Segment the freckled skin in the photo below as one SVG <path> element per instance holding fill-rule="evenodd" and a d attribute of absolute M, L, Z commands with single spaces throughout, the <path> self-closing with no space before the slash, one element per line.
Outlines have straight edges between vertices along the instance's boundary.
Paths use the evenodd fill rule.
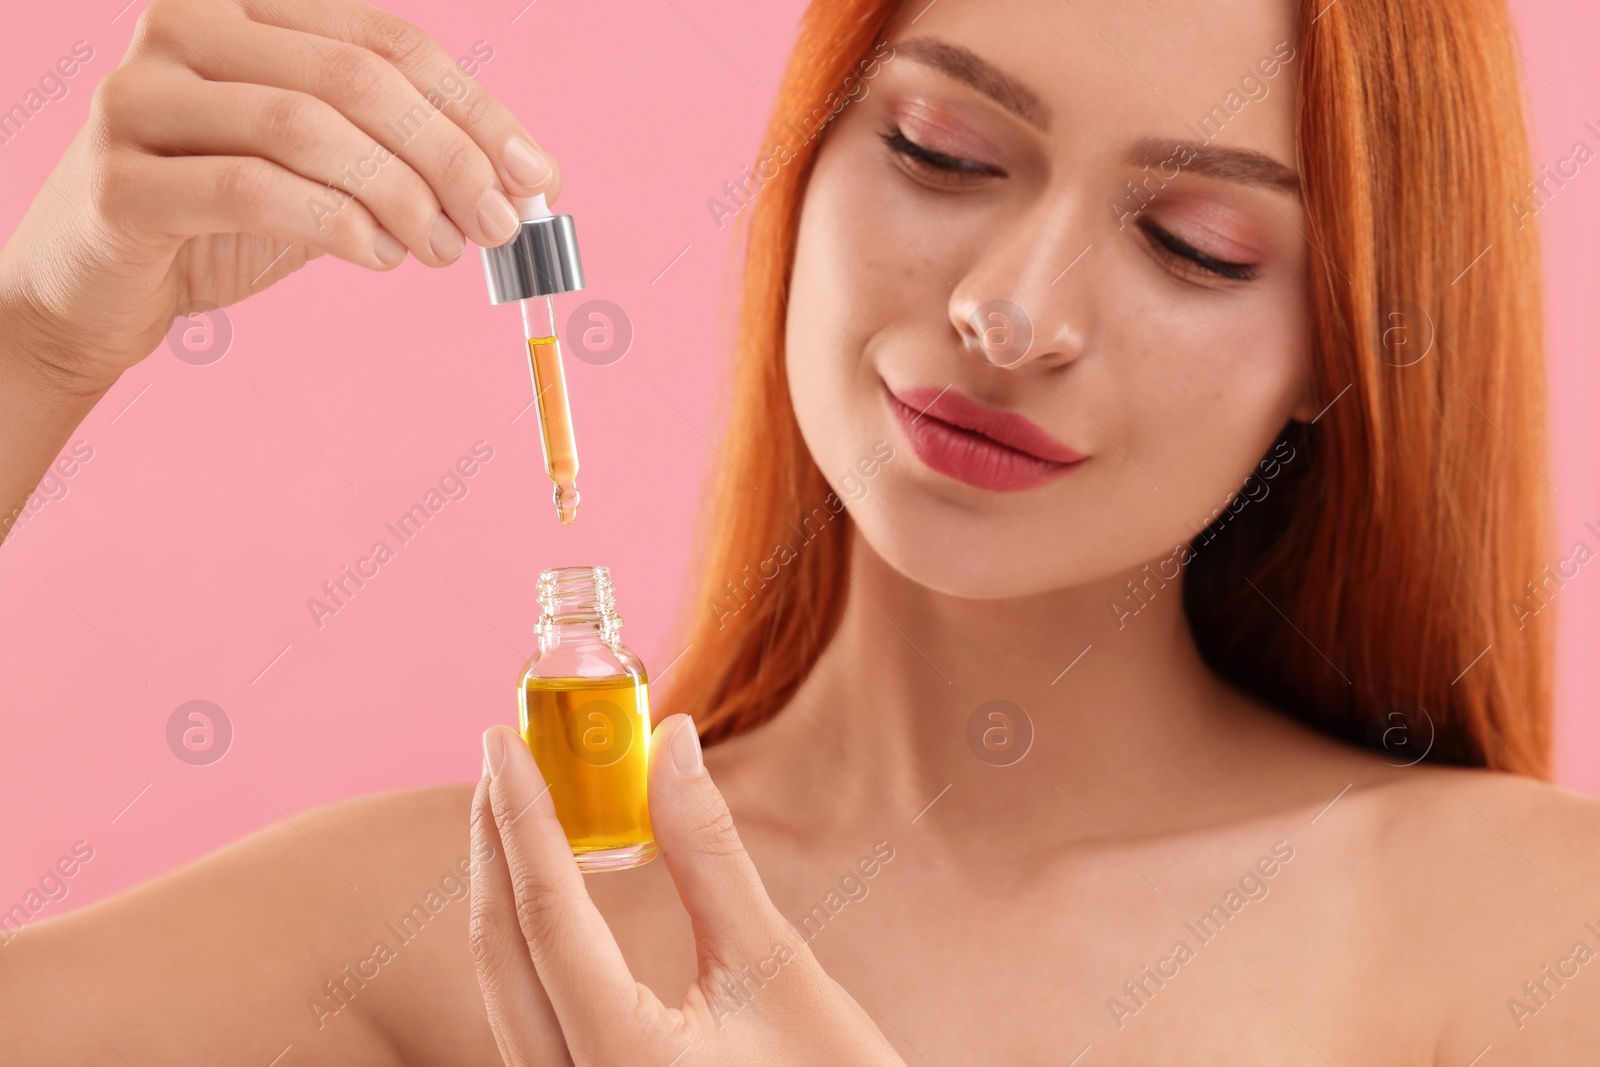
<path fill-rule="evenodd" d="M 1181 575 L 1124 626 L 1106 607 L 1144 564 L 1164 558 L 1243 482 L 1289 421 L 1316 415 L 1307 384 L 1306 250 L 1296 198 L 1186 174 L 1140 214 L 1197 246 L 1212 238 L 1258 250 L 1256 280 L 1240 284 L 1176 264 L 1109 206 L 1138 171 L 1120 161 L 1135 137 L 1179 137 L 1295 29 L 1279 1 L 941 0 L 888 35 L 957 41 L 1032 90 L 1052 114 L 1049 132 L 1035 130 L 970 88 L 899 54 L 831 127 L 806 196 L 788 311 L 788 377 L 801 430 L 821 469 L 834 478 L 886 440 L 896 451 L 850 508 L 856 527 L 849 602 L 839 632 L 791 702 L 771 723 L 704 753 L 772 900 L 797 926 L 881 840 L 895 853 L 809 942 L 820 963 L 865 1005 L 908 1064 L 1063 1064 L 1171 1063 L 1466 1065 L 1491 1045 L 1493 1064 L 1589 1064 L 1600 1041 L 1600 963 L 1590 963 L 1534 1013 L 1519 1016 L 1507 1004 L 1600 924 L 1600 815 L 1595 802 L 1524 778 L 1411 763 L 1411 749 L 1367 753 L 1315 733 L 1223 684 L 1201 663 L 1181 612 Z M 467 850 L 469 785 L 358 798 L 278 825 L 142 888 L 28 930 L 0 951 L 0 1030 L 28 1063 L 267 1063 L 291 1044 L 283 1064 L 499 1063 L 478 997 L 464 904 L 450 903 L 334 1016 L 319 1020 L 309 1005 Z M 980 491 L 921 465 L 882 402 L 884 377 L 943 387 L 1024 415 L 1090 457 L 1075 473 L 1024 493 Z M 694 938 L 663 863 L 586 879 L 636 978 L 672 1005 L 695 975 Z M 908 165 L 878 136 L 913 104 L 939 109 L 1004 163 L 1005 178 L 951 189 Z M 1217 143 L 1294 160 L 1293 63 L 1229 123 Z M 1028 358 L 1005 370 L 985 365 L 963 339 L 970 309 L 995 298 L 1025 306 L 1037 337 Z M 967 747 L 973 709 L 999 698 L 1021 707 L 1034 731 L 1026 756 L 1001 768 Z M 1260 896 L 1240 879 L 1271 855 L 1280 857 Z M 1227 919 L 1204 941 L 1190 928 L 1221 903 Z"/>

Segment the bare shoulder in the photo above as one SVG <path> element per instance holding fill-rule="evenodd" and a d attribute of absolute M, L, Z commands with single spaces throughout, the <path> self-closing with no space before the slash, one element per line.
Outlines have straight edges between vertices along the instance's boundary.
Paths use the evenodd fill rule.
<path fill-rule="evenodd" d="M 1431 869 L 1443 883 L 1455 882 L 1461 894 L 1510 902 L 1538 889 L 1563 896 L 1600 889 L 1600 799 L 1528 777 L 1478 769 L 1435 766 L 1405 768 L 1368 791 L 1370 814 L 1381 819 L 1378 855 L 1387 862 L 1407 866 L 1418 874 Z"/>
<path fill-rule="evenodd" d="M 1417 861 L 1429 862 L 1442 870 L 1498 880 L 1527 881 L 1553 889 L 1560 871 L 1573 881 L 1600 876 L 1600 858 L 1594 851 L 1600 840 L 1600 799 L 1530 777 L 1456 766 L 1422 765 L 1393 770 L 1369 784 L 1365 794 L 1371 816 L 1381 816 L 1387 827 L 1387 846 Z M 1499 848 L 1474 849 L 1469 838 L 1480 838 Z M 1470 861 L 1475 866 L 1466 871 L 1460 865 Z M 1554 868 L 1548 878 L 1540 871 Z"/>
<path fill-rule="evenodd" d="M 1437 985 L 1424 995 L 1439 1002 L 1440 1035 L 1435 1062 L 1465 1064 L 1492 1047 L 1495 1064 L 1589 1064 L 1600 1041 L 1600 800 L 1530 778 L 1473 769 L 1418 766 L 1356 797 L 1354 823 L 1369 840 L 1369 869 L 1377 894 L 1402 921 L 1392 929 L 1397 953 L 1423 958 L 1420 969 Z"/>
<path fill-rule="evenodd" d="M 451 786 L 365 796 L 296 814 L 162 877 L 66 916 L 25 929 L 0 954 L 0 1030 L 17 1035 L 30 1063 L 271 1062 L 292 1047 L 296 1062 L 384 1065 L 401 1062 L 397 1043 L 406 1049 L 406 1062 L 498 1062 L 487 1027 L 475 1012 L 476 982 L 466 940 L 469 892 L 468 820 L 471 786 Z M 396 1041 L 396 1020 L 420 1016 L 437 1024 L 423 1048 Z"/>

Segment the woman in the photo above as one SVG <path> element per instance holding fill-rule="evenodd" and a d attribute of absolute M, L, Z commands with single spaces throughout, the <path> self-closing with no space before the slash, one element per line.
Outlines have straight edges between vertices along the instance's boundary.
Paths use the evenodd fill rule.
<path fill-rule="evenodd" d="M 508 727 L 489 730 L 479 785 L 363 798 L 295 818 L 135 891 L 21 932 L 0 954 L 0 1014 L 12 1055 L 29 1063 L 992 1063 L 1589 1063 L 1600 1035 L 1600 837 L 1596 803 L 1549 786 L 1548 632 L 1503 608 L 1544 560 L 1536 247 L 1503 206 L 1528 172 L 1508 24 L 1498 3 L 1192 1 L 816 1 L 808 13 L 755 175 L 736 394 L 700 594 L 654 744 L 651 808 L 665 863 L 586 880 L 577 874 L 527 748 Z M 367 130 L 449 72 L 444 54 L 413 28 L 354 3 L 155 2 L 82 135 L 4 252 L 6 498 L 18 501 L 115 377 L 157 344 L 181 300 L 235 301 L 326 253 L 378 270 L 409 254 L 436 266 L 512 230 L 503 196 L 558 191 L 559 173 L 512 117 L 474 86 L 320 229 L 302 208 L 335 161 L 371 151 Z M 1398 338 L 1425 321 L 1434 343 L 1420 356 Z"/>

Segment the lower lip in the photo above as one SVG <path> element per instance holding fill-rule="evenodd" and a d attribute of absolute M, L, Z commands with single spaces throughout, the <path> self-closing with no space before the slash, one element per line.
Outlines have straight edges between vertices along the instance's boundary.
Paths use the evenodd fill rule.
<path fill-rule="evenodd" d="M 921 461 L 933 470 L 980 489 L 1000 491 L 1020 491 L 1041 485 L 1064 475 L 1079 466 L 1083 460 L 1066 463 L 1049 461 L 1000 444 L 985 436 L 958 428 L 912 408 L 888 394 L 887 401 L 911 448 Z"/>

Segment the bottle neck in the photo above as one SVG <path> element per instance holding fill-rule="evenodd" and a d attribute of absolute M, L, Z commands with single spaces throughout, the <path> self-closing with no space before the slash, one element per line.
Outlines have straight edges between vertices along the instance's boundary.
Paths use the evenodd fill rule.
<path fill-rule="evenodd" d="M 619 638 L 622 621 L 616 610 L 615 590 L 607 568 L 603 567 L 552 568 L 541 572 L 538 582 L 540 613 L 537 630 L 542 647 L 570 639 L 578 640 L 591 636 L 609 645 Z"/>

